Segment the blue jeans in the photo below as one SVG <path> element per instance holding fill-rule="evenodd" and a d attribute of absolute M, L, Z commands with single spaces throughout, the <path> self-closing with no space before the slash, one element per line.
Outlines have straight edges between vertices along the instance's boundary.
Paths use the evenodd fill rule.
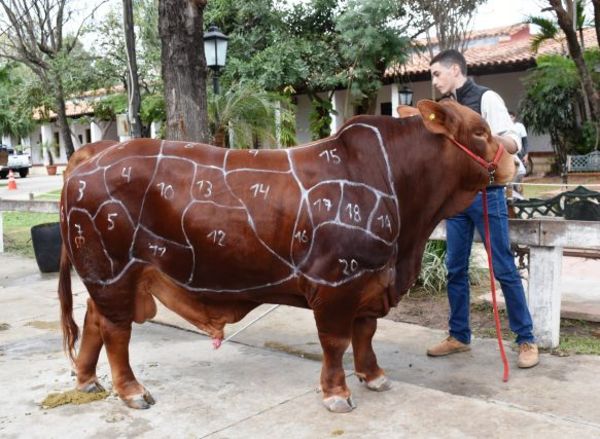
<path fill-rule="evenodd" d="M 469 262 L 475 226 L 483 238 L 484 232 L 482 193 L 478 193 L 475 200 L 466 210 L 447 220 L 447 251 L 446 264 L 448 272 L 448 283 L 447 288 L 450 307 L 449 334 L 463 343 L 470 343 L 471 335 L 469 320 L 470 297 L 468 272 Z M 495 277 L 500 283 L 504 296 L 509 319 L 510 329 L 517 334 L 517 343 L 534 342 L 532 318 L 528 309 L 522 282 L 515 265 L 513 253 L 510 248 L 506 200 L 503 187 L 489 187 L 488 192 L 488 205 L 493 264 Z"/>

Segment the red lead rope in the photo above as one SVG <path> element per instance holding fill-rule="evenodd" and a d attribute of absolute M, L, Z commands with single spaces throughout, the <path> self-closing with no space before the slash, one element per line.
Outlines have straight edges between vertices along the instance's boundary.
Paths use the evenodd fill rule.
<path fill-rule="evenodd" d="M 489 222 L 487 190 L 484 188 L 482 191 L 482 197 L 484 221 L 485 237 L 484 236 L 486 250 L 488 258 L 488 264 L 490 275 L 490 282 L 496 331 L 499 346 L 504 367 L 503 376 L 503 381 L 507 383 L 509 376 L 509 366 L 504 347 L 501 334 L 501 327 L 498 310 L 497 303 L 495 283 L 495 279 L 493 267 Z M 492 162 L 488 162 L 474 153 L 454 139 L 449 137 L 452 142 L 487 170 L 489 174 L 489 183 L 492 184 L 494 180 L 494 176 L 497 165 L 504 148 L 502 144 L 500 144 Z"/>
<path fill-rule="evenodd" d="M 497 304 L 496 290 L 491 247 L 490 231 L 489 224 L 488 208 L 487 189 L 483 189 L 482 195 L 484 222 L 485 236 L 485 245 L 488 258 L 488 264 L 490 275 L 490 284 L 492 297 L 494 317 L 499 348 L 500 350 L 504 368 L 503 375 L 503 381 L 507 383 L 509 376 L 509 366 L 504 347 L 501 334 L 502 334 Z"/>

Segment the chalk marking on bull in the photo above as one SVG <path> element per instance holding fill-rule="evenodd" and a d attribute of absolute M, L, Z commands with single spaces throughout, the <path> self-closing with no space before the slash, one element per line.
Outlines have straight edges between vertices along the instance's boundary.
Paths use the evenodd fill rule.
<path fill-rule="evenodd" d="M 250 186 L 250 191 L 253 192 L 253 197 L 256 198 L 258 197 L 258 194 L 263 194 L 265 200 L 267 199 L 269 191 L 270 191 L 270 185 L 266 185 L 266 186 L 262 183 L 257 183 Z"/>
<path fill-rule="evenodd" d="M 204 196 L 204 198 L 210 198 L 212 195 L 212 191 L 213 185 L 211 181 L 209 180 L 200 180 L 195 183 L 198 187 L 198 192 L 199 190 L 200 194 Z M 203 189 L 205 189 L 205 191 L 203 194 Z M 203 187 L 206 185 L 206 188 Z"/>
<path fill-rule="evenodd" d="M 356 125 L 365 127 L 371 129 L 376 135 L 386 164 L 388 175 L 388 181 L 393 197 L 396 207 L 396 213 L 398 220 L 398 229 L 394 238 L 395 241 L 398 237 L 400 232 L 400 215 L 399 204 L 394 184 L 393 175 L 387 150 L 385 146 L 382 138 L 381 133 L 377 127 L 370 125 L 361 123 L 355 123 L 344 129 L 340 131 L 343 132 L 352 126 Z"/>
<path fill-rule="evenodd" d="M 155 185 L 155 186 L 159 188 L 161 197 L 165 198 L 167 200 L 171 200 L 173 199 L 175 195 L 175 191 L 172 185 L 164 182 L 161 182 Z"/>
<path fill-rule="evenodd" d="M 225 175 L 224 182 L 226 186 L 229 190 L 233 197 L 237 199 L 244 207 L 247 216 L 247 220 L 250 227 L 253 231 L 257 239 L 266 250 L 272 254 L 294 272 L 295 268 L 292 261 L 287 260 L 276 252 L 266 243 L 263 240 L 260 236 L 255 225 L 252 215 L 251 215 L 246 203 L 241 198 L 236 195 L 229 184 L 227 179 L 227 175 Z"/>
<path fill-rule="evenodd" d="M 163 257 L 166 252 L 167 248 L 166 247 L 162 247 L 157 244 L 148 243 L 148 247 L 154 255 L 155 256 Z"/>
<path fill-rule="evenodd" d="M 305 206 L 310 224 L 311 230 L 314 228 L 314 223 L 312 213 L 310 206 L 309 194 L 299 178 L 295 170 L 293 161 L 289 150 L 285 150 L 291 174 L 300 190 L 300 198 L 293 230 L 292 231 L 292 238 L 290 241 L 290 260 L 294 265 L 294 273 L 298 274 L 298 266 L 304 262 L 310 254 L 310 250 L 312 247 L 312 239 L 315 235 L 311 232 L 310 246 L 304 257 L 297 263 L 295 262 L 294 255 L 294 235 L 298 228 L 298 226 L 302 212 L 303 206 Z"/>
<path fill-rule="evenodd" d="M 251 149 L 247 152 L 255 157 L 258 155 L 259 151 L 258 149 Z"/>
<path fill-rule="evenodd" d="M 344 266 L 343 270 L 341 271 L 347 276 L 349 276 L 355 273 L 358 268 L 359 264 L 358 263 L 355 259 L 351 259 L 349 262 L 348 259 L 343 259 L 341 258 L 337 261 Z"/>
<path fill-rule="evenodd" d="M 188 245 L 191 250 L 192 258 L 192 263 L 190 273 L 187 282 L 184 284 L 186 285 L 190 284 L 193 280 L 195 272 L 196 262 L 196 249 L 192 244 L 187 233 L 185 226 L 185 219 L 189 209 L 197 203 L 193 200 L 183 209 L 180 220 L 183 235 Z"/>
<path fill-rule="evenodd" d="M 340 181 L 339 183 L 338 181 L 340 188 L 340 197 L 337 210 L 335 221 L 340 222 L 341 213 L 343 197 L 344 197 L 344 183 Z"/>
<path fill-rule="evenodd" d="M 356 203 L 347 203 L 346 208 L 345 206 L 344 211 L 348 211 L 350 220 L 355 221 L 353 222 L 359 223 L 363 220 L 360 214 L 360 206 Z"/>
<path fill-rule="evenodd" d="M 226 234 L 223 230 L 219 229 L 215 229 L 205 236 L 211 240 L 212 237 L 213 244 L 223 247 L 226 245 L 222 242 L 225 240 Z"/>
<path fill-rule="evenodd" d="M 317 155 L 320 157 L 325 157 L 325 158 L 328 163 L 339 164 L 342 162 L 341 158 L 336 154 L 337 148 L 333 148 L 329 149 L 326 149 L 322 151 L 322 152 Z"/>
<path fill-rule="evenodd" d="M 307 190 L 311 192 L 317 188 L 324 185 L 333 185 L 342 183 L 347 186 L 364 188 L 372 192 L 377 196 L 393 199 L 395 195 L 380 190 L 368 184 L 360 182 L 354 182 L 349 180 L 343 179 L 334 179 L 330 180 L 324 180 L 314 185 Z"/>
<path fill-rule="evenodd" d="M 235 332 L 224 339 L 219 341 L 218 346 L 213 341 L 213 345 L 216 349 L 218 348 L 228 341 L 229 341 L 238 334 L 240 333 L 257 322 L 276 309 L 281 305 L 279 304 L 273 306 L 251 321 Z"/>
<path fill-rule="evenodd" d="M 130 167 L 124 167 L 122 168 L 121 177 L 126 178 L 128 184 L 131 180 L 131 176 L 132 166 L 128 166 Z"/>
<path fill-rule="evenodd" d="M 85 208 L 85 212 L 89 213 L 94 221 L 95 222 L 97 217 L 101 212 L 103 207 L 108 205 L 115 204 L 120 205 L 128 219 L 131 224 L 132 228 L 135 228 L 136 226 L 129 212 L 121 201 L 117 199 L 112 198 L 101 203 L 93 214 L 86 209 Z"/>
<path fill-rule="evenodd" d="M 372 238 L 383 243 L 388 246 L 393 246 L 395 242 L 395 239 L 389 241 L 360 226 L 358 226 L 346 223 L 333 220 L 334 221 L 325 221 L 318 224 L 314 229 L 313 237 L 317 230 L 318 230 L 324 226 L 328 225 L 332 225 L 339 226 L 345 228 L 363 232 Z M 314 243 L 314 237 L 313 240 Z"/>
<path fill-rule="evenodd" d="M 190 250 L 191 246 L 187 245 L 181 243 L 167 238 L 154 232 L 143 224 L 138 224 L 137 229 L 141 229 L 144 232 L 150 235 L 155 239 L 163 241 L 165 243 L 175 246 L 179 247 L 185 250 Z"/>
<path fill-rule="evenodd" d="M 96 226 L 95 221 L 88 210 L 81 208 L 70 208 L 67 218 L 68 243 L 69 249 L 71 254 L 74 254 L 73 249 L 70 243 L 71 239 L 71 225 L 70 217 L 73 211 L 82 213 L 87 216 L 97 236 L 99 237 L 102 250 L 109 263 L 110 263 L 111 275 L 114 276 L 114 262 L 105 247 L 102 239 L 102 235 Z M 85 237 L 83 235 L 83 229 L 80 224 L 76 223 L 74 225 L 77 230 L 78 236 L 73 239 L 77 248 L 78 249 L 86 243 Z"/>
<path fill-rule="evenodd" d="M 242 172 L 262 173 L 275 174 L 291 174 L 293 173 L 289 170 L 284 171 L 278 170 L 272 170 L 256 168 L 235 168 L 237 169 L 233 169 L 225 171 L 225 174 L 230 174 Z"/>
<path fill-rule="evenodd" d="M 134 233 L 132 237 L 132 241 L 130 245 L 129 253 L 130 257 L 134 257 L 133 256 L 134 247 L 138 231 L 142 223 L 141 221 L 144 210 L 145 205 L 148 194 L 155 181 L 158 170 L 160 166 L 161 161 L 160 156 L 164 147 L 165 141 L 161 139 L 159 149 L 159 155 L 156 159 L 154 165 L 154 169 L 151 177 L 148 181 L 148 183 L 143 196 L 138 216 Z"/>
<path fill-rule="evenodd" d="M 376 200 L 374 206 L 369 215 L 366 226 L 364 227 L 368 230 L 372 230 L 372 222 L 377 210 L 380 204 L 381 196 L 378 194 L 376 194 Z"/>
<path fill-rule="evenodd" d="M 235 196 L 228 183 L 225 178 L 225 182 L 234 198 L 237 198 L 244 207 L 241 207 L 247 212 L 248 218 L 249 223 L 254 232 L 258 239 L 265 247 L 268 250 L 285 263 L 287 262 L 279 256 L 271 247 L 262 241 L 258 233 L 254 224 L 252 216 L 250 215 L 247 207 L 239 197 Z M 302 200 L 307 199 L 307 192 L 304 188 L 300 180 L 295 172 L 291 158 L 289 153 L 286 149 L 286 153 L 288 157 L 288 161 L 290 162 L 290 171 L 293 175 L 302 191 Z M 362 124 L 352 124 L 355 125 L 365 126 L 370 128 L 376 132 L 381 147 L 384 154 L 385 161 L 388 168 L 388 175 L 391 175 L 391 172 L 387 155 L 387 153 L 383 147 L 380 134 L 377 129 L 368 125 Z M 387 194 L 384 195 L 393 199 L 396 205 L 396 209 L 399 217 L 399 206 L 395 194 L 395 190 L 392 181 L 391 187 L 394 197 Z M 163 144 L 161 141 L 161 153 L 159 153 L 157 162 L 156 162 L 153 176 L 150 181 L 153 181 L 156 175 L 158 164 L 161 160 L 162 156 Z M 372 234 L 371 232 L 360 227 L 356 227 L 356 229 L 361 230 L 366 233 L 370 235 L 375 239 L 377 239 L 387 244 L 387 242 Z M 225 173 L 238 171 L 239 170 L 224 171 L 228 156 L 229 150 L 224 154 L 224 168 L 220 171 Z M 248 169 L 248 171 L 254 172 L 258 172 L 283 173 L 280 171 L 273 171 L 254 169 Z M 347 182 L 353 185 L 362 185 L 367 187 L 373 191 L 378 191 L 371 186 L 364 184 L 356 182 Z M 140 212 L 140 220 L 143 210 L 148 191 L 148 186 L 147 188 L 143 200 Z M 310 218 L 312 224 L 312 211 L 307 200 L 307 212 Z M 252 289 L 260 288 L 264 288 L 273 285 L 273 283 L 268 283 L 260 286 L 252 287 Z M 288 280 L 295 276 L 291 275 L 282 280 L 275 283 L 275 285 Z M 355 228 L 343 223 L 339 222 L 336 224 L 344 227 Z M 202 288 L 198 289 L 193 290 L 216 291 L 206 288 Z M 175 159 L 188 161 L 189 160 L 176 156 L 175 155 Z M 127 265 L 119 276 L 121 276 L 124 270 L 128 269 L 131 264 L 127 264 Z M 341 207 L 342 201 L 341 197 L 338 207 L 338 212 Z M 244 291 L 248 289 L 248 288 L 236 290 L 239 291 Z M 228 208 L 235 208 L 230 206 L 222 206 Z M 137 260 L 142 263 L 146 263 L 148 262 Z M 135 235 L 137 235 L 138 227 L 136 229 Z M 200 165 L 196 162 L 192 162 L 196 165 Z M 342 196 L 343 198 L 343 184 L 342 186 Z M 323 223 L 316 227 L 319 227 L 326 223 Z M 144 158 L 148 158 L 150 156 L 143 156 Z M 313 237 L 316 230 L 316 228 L 313 232 Z M 335 182 L 339 184 L 339 179 Z M 301 213 L 299 208 L 298 215 Z M 192 248 L 192 254 L 194 251 L 193 246 Z M 109 195 L 110 197 L 110 191 L 107 191 Z M 333 285 L 338 283 L 336 281 Z M 346 127 L 347 129 L 351 127 Z M 346 130 L 344 129 L 342 132 Z M 214 166 L 211 167 L 215 168 Z"/>

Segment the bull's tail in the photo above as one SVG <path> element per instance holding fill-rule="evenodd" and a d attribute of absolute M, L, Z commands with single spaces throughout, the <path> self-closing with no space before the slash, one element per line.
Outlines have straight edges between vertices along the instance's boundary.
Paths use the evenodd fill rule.
<path fill-rule="evenodd" d="M 73 298 L 71 284 L 71 263 L 64 242 L 61 247 L 60 266 L 58 289 L 58 295 L 61 307 L 61 323 L 63 335 L 63 349 L 68 355 L 71 361 L 75 362 L 75 344 L 79 336 L 79 329 L 73 318 Z"/>

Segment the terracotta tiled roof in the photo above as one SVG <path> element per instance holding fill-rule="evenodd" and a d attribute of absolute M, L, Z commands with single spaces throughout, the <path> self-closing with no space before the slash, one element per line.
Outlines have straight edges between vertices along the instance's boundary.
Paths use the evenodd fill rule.
<path fill-rule="evenodd" d="M 124 92 L 125 88 L 121 85 L 119 85 L 108 89 L 104 88 L 84 92 L 79 96 L 65 102 L 66 112 L 67 117 L 75 117 L 89 115 L 93 115 L 94 111 L 93 106 L 94 98 L 99 98 L 114 93 L 119 93 Z M 42 110 L 35 110 L 33 116 L 35 120 L 39 120 L 43 118 Z M 54 120 L 57 116 L 55 112 L 49 110 L 48 114 L 49 120 Z"/>
<path fill-rule="evenodd" d="M 491 69 L 504 67 L 517 64 L 530 65 L 535 65 L 535 59 L 541 54 L 563 53 L 568 54 L 566 40 L 556 41 L 550 40 L 543 43 L 536 55 L 531 49 L 531 36 L 529 32 L 527 23 L 508 27 L 488 30 L 472 35 L 470 39 L 478 39 L 496 37 L 489 44 L 477 45 L 466 49 L 464 53 L 469 69 Z M 428 74 L 430 56 L 428 51 L 422 50 L 413 53 L 406 64 L 389 68 L 385 72 L 385 77 L 391 77 L 407 75 L 423 75 Z M 584 32 L 585 47 L 599 46 L 594 28 L 586 28 Z"/>

